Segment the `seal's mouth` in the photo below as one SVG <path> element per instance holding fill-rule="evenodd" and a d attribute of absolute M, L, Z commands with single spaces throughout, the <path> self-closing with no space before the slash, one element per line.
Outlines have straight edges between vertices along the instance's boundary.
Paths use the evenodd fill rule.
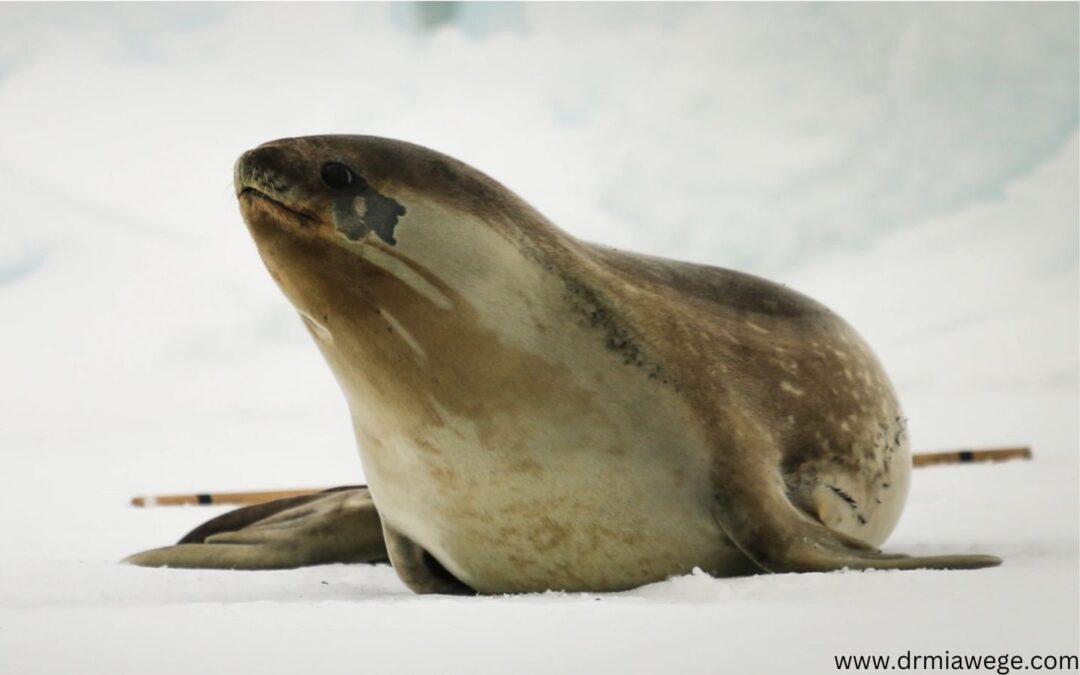
<path fill-rule="evenodd" d="M 245 197 L 260 202 L 265 205 L 288 213 L 299 218 L 301 226 L 315 226 L 321 222 L 314 214 L 294 208 L 251 186 L 245 186 L 238 194 L 238 199 L 243 203 Z"/>

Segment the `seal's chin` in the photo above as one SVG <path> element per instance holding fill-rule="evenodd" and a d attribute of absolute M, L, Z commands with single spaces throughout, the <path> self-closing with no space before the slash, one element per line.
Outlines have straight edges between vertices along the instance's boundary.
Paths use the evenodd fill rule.
<path fill-rule="evenodd" d="M 241 211 L 245 219 L 255 215 L 270 216 L 272 219 L 298 225 L 305 228 L 313 228 L 319 225 L 321 221 L 312 214 L 292 206 L 287 205 L 252 187 L 244 187 L 238 195 Z"/>

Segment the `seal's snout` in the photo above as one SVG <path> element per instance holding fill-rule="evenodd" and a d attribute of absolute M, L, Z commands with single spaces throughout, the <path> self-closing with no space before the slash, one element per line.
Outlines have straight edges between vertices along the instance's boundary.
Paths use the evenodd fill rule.
<path fill-rule="evenodd" d="M 234 177 L 234 193 L 238 198 L 245 188 L 244 177 L 247 173 L 246 167 L 248 158 L 250 151 L 244 153 L 238 158 L 234 164 L 233 179 Z"/>
<path fill-rule="evenodd" d="M 252 189 L 271 196 L 283 196 L 295 181 L 289 181 L 289 175 L 296 165 L 298 157 L 291 157 L 289 151 L 283 148 L 274 146 L 261 146 L 242 154 L 234 166 L 234 186 L 237 197 L 247 189 Z"/>
<path fill-rule="evenodd" d="M 234 189 L 245 219 L 250 225 L 251 219 L 266 219 L 278 225 L 298 224 L 308 229 L 320 223 L 320 211 L 317 201 L 317 191 L 312 187 L 318 179 L 318 168 L 291 142 L 280 141 L 260 146 L 243 153 L 234 164 Z"/>

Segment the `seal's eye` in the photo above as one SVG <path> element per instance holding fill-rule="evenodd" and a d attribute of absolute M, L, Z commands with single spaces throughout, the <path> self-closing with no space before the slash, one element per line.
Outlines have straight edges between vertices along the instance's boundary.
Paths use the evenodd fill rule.
<path fill-rule="evenodd" d="M 345 165 L 337 162 L 328 162 L 322 166 L 321 172 L 321 176 L 326 185 L 335 190 L 342 190 L 353 184 L 357 178 L 351 169 Z"/>

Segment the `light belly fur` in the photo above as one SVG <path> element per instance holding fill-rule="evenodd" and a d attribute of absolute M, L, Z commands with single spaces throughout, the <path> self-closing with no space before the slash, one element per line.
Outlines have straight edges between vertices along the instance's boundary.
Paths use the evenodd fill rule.
<path fill-rule="evenodd" d="M 707 471 L 702 454 L 683 448 L 636 445 L 578 448 L 553 447 L 543 433 L 533 434 L 531 443 L 512 449 L 485 447 L 466 420 L 455 420 L 440 428 L 428 430 L 420 443 L 404 435 L 378 439 L 359 433 L 364 467 L 383 520 L 422 546 L 458 578 L 478 590 L 595 589 L 615 590 L 655 581 L 700 567 L 719 575 L 735 573 L 746 566 L 745 558 L 731 545 L 710 514 Z"/>

